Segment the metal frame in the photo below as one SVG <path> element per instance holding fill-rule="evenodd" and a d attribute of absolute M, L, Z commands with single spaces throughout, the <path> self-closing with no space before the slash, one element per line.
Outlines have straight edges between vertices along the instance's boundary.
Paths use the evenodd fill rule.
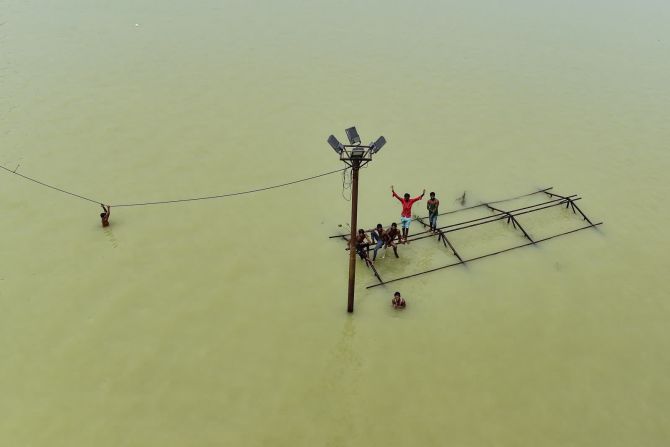
<path fill-rule="evenodd" d="M 441 239 L 445 247 L 449 247 L 453 253 L 459 260 L 461 263 L 465 263 L 461 257 L 446 236 L 446 235 L 441 228 L 437 228 L 438 236 L 438 243 Z M 416 217 L 416 220 L 421 223 L 425 227 L 429 227 L 421 217 Z"/>
<path fill-rule="evenodd" d="M 340 160 L 344 162 L 349 167 L 353 168 L 357 161 L 359 168 L 364 166 L 372 160 L 372 146 L 360 145 L 342 145 L 343 149 L 340 155 Z M 354 155 L 354 149 L 363 149 L 363 152 L 361 156 Z"/>
<path fill-rule="evenodd" d="M 535 243 L 525 230 L 517 220 L 514 215 L 509 212 L 493 207 L 487 203 L 486 205 L 490 210 L 501 213 L 507 215 L 507 221 L 508 225 L 511 222 L 514 228 L 520 229 L 528 240 L 534 244 Z"/>
<path fill-rule="evenodd" d="M 583 218 L 585 220 L 590 223 L 588 224 L 594 225 L 582 211 L 574 202 L 574 200 L 569 197 L 565 197 L 557 194 L 548 192 L 549 191 L 543 191 L 550 196 L 554 197 L 558 197 L 567 200 L 566 207 L 566 209 L 569 205 L 572 209 L 575 214 L 575 210 L 579 212 Z"/>
<path fill-rule="evenodd" d="M 443 215 L 456 213 L 464 210 L 485 207 L 495 213 L 491 215 L 443 226 L 437 228 L 437 240 L 442 242 L 445 248 L 449 249 L 458 260 L 458 262 L 385 281 L 381 277 L 374 265 L 370 265 L 379 283 L 367 286 L 367 289 L 445 269 L 506 252 L 520 248 L 532 246 L 545 241 L 586 229 L 593 228 L 603 224 L 603 222 L 593 223 L 575 203 L 580 198 L 576 195 L 565 196 L 548 192 L 551 188 L 546 188 L 527 194 L 507 199 L 483 203 L 473 206 L 439 214 Z M 447 233 L 461 230 L 498 221 L 506 219 L 508 224 L 512 223 L 513 229 L 519 229 L 529 242 L 487 254 L 467 259 L 463 259 L 447 237 Z M 589 225 L 543 238 L 534 240 L 520 224 L 516 217 L 522 215 L 566 204 L 576 215 L 577 211 Z M 531 196 L 541 193 L 551 196 L 550 200 L 510 210 L 505 210 L 490 205 L 514 200 L 524 197 Z M 436 236 L 432 229 L 414 234 L 408 238 L 410 242 Z M 426 228 L 430 226 L 424 221 L 425 217 L 416 216 L 413 218 Z M 347 235 L 334 235 L 329 238 L 341 238 L 348 242 Z"/>

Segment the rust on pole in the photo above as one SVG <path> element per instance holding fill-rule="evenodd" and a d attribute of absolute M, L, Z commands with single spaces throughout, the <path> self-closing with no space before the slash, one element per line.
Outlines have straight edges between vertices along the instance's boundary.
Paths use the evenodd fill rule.
<path fill-rule="evenodd" d="M 357 223 L 358 193 L 358 185 L 360 162 L 359 160 L 352 160 L 352 195 L 351 202 L 352 206 L 351 211 L 351 228 L 349 262 L 348 298 L 347 311 L 351 314 L 354 310 L 355 280 L 356 261 L 356 257 Z"/>

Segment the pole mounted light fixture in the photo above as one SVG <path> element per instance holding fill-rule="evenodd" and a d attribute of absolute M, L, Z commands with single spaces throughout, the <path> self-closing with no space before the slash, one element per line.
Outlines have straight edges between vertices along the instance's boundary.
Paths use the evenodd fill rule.
<path fill-rule="evenodd" d="M 338 155 L 342 153 L 344 149 L 344 147 L 334 135 L 330 135 L 327 141 L 330 145 L 335 151 Z"/>
<path fill-rule="evenodd" d="M 381 136 L 374 142 L 370 143 L 371 151 L 374 155 L 375 154 L 380 151 L 382 147 L 386 144 L 386 140 L 385 137 Z"/>
<path fill-rule="evenodd" d="M 351 145 L 358 145 L 362 142 L 361 141 L 360 137 L 355 127 L 351 127 L 346 129 L 345 132 L 348 138 Z"/>
<path fill-rule="evenodd" d="M 352 169 L 352 185 L 351 232 L 349 240 L 350 245 L 349 256 L 349 268 L 348 301 L 347 311 L 352 314 L 354 307 L 355 275 L 356 257 L 357 219 L 358 195 L 358 188 L 359 170 L 372 160 L 372 155 L 380 151 L 382 147 L 386 144 L 386 140 L 382 135 L 375 141 L 366 146 L 361 144 L 361 140 L 356 128 L 352 126 L 345 131 L 350 144 L 346 145 L 342 144 L 334 135 L 330 135 L 327 140 L 328 144 L 332 147 L 346 165 Z"/>
<path fill-rule="evenodd" d="M 356 160 L 359 164 L 358 169 L 372 160 L 372 155 L 378 152 L 386 143 L 385 137 L 381 136 L 375 141 L 367 145 L 362 145 L 360 137 L 355 126 L 345 129 L 345 132 L 350 144 L 342 144 L 334 135 L 330 135 L 327 140 L 328 143 L 339 156 L 340 154 L 340 160 L 352 168 L 354 168 L 353 161 Z"/>

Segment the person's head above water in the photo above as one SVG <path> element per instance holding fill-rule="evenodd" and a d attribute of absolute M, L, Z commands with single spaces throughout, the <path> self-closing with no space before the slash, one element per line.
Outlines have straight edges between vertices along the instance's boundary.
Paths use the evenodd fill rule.
<path fill-rule="evenodd" d="M 399 291 L 394 292 L 394 297 L 392 300 L 392 304 L 395 309 L 403 309 L 406 307 L 406 303 L 404 299 L 401 296 Z"/>
<path fill-rule="evenodd" d="M 405 193 L 404 195 L 404 199 L 407 200 L 411 199 L 410 198 L 410 194 L 409 193 Z"/>
<path fill-rule="evenodd" d="M 106 213 L 100 213 L 100 217 L 103 218 L 106 216 Z"/>
<path fill-rule="evenodd" d="M 430 196 L 432 198 L 430 199 L 435 198 L 435 192 L 430 192 Z"/>

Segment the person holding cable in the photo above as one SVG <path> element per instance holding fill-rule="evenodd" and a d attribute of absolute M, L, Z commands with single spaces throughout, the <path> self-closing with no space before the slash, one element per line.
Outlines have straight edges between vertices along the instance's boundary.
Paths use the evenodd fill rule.
<path fill-rule="evenodd" d="M 105 206 L 104 204 L 100 204 L 104 211 L 104 213 L 100 213 L 101 223 L 102 221 L 102 227 L 108 227 L 109 225 L 109 219 L 111 212 L 111 206 L 109 205 Z"/>
<path fill-rule="evenodd" d="M 409 230 L 409 227 L 412 220 L 412 213 L 411 215 L 412 205 L 417 201 L 422 200 L 425 194 L 425 188 L 421 195 L 410 199 L 409 193 L 405 193 L 402 199 L 394 190 L 393 184 L 391 187 L 392 195 L 401 202 L 402 206 L 401 218 L 402 234 L 404 243 L 408 243 L 407 239 Z"/>

